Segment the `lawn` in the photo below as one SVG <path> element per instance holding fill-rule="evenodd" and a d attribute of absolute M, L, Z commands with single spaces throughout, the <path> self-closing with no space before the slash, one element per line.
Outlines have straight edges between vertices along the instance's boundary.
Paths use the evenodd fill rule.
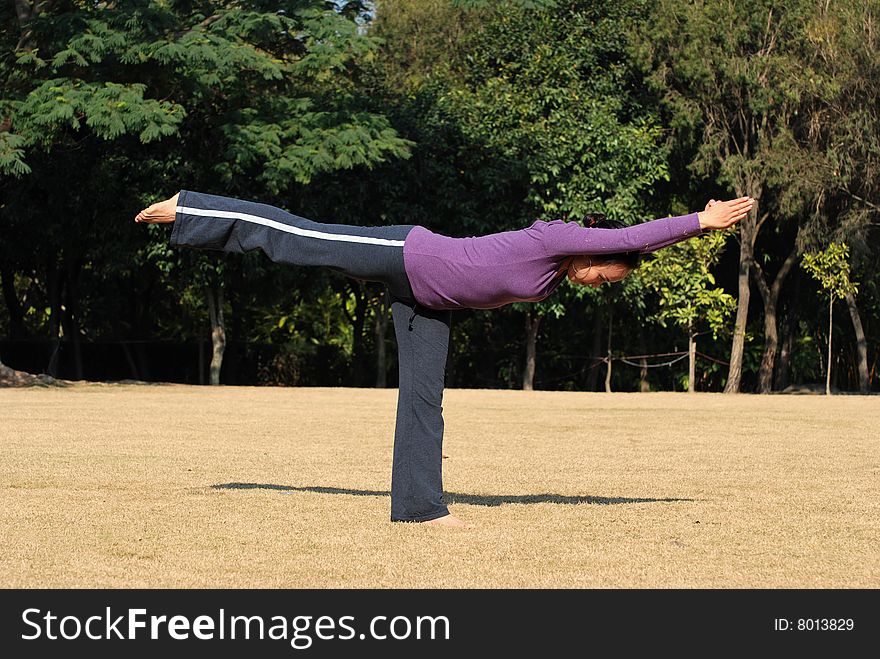
<path fill-rule="evenodd" d="M 77 384 L 71 386 L 0 388 L 0 587 L 646 587 L 777 588 L 876 587 L 880 580 L 880 397 L 635 394 L 450 390 L 445 395 L 444 481 L 451 510 L 473 526 L 456 529 L 390 523 L 390 471 L 396 390 Z"/>

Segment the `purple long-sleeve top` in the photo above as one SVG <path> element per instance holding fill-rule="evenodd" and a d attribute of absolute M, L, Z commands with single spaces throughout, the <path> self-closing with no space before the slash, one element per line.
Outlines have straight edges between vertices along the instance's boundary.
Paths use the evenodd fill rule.
<path fill-rule="evenodd" d="M 563 261 L 573 255 L 605 255 L 626 252 L 647 253 L 700 234 L 701 230 L 696 212 L 686 215 L 660 219 L 620 229 L 585 228 L 577 224 L 560 220 L 535 222 L 528 228 L 478 237 L 452 238 L 436 234 L 421 226 L 414 227 L 407 236 L 403 247 L 405 268 L 417 303 L 431 309 L 496 308 L 514 302 L 535 302 L 547 298 L 566 276 L 559 272 Z"/>

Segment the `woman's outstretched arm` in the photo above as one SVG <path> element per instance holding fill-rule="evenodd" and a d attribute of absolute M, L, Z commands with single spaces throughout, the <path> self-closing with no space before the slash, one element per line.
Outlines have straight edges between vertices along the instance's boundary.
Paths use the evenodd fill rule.
<path fill-rule="evenodd" d="M 574 223 L 550 222 L 545 229 L 545 245 L 549 253 L 560 256 L 586 254 L 600 255 L 627 252 L 649 253 L 678 242 L 699 235 L 705 231 L 729 228 L 744 218 L 753 206 L 754 200 L 744 197 L 726 202 L 710 202 L 704 211 L 690 213 L 686 215 L 659 219 L 620 229 L 586 228 Z"/>

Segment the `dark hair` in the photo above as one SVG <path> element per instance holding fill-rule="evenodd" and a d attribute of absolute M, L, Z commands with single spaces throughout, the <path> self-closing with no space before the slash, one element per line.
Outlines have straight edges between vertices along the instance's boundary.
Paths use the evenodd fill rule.
<path fill-rule="evenodd" d="M 582 222 L 583 226 L 587 228 L 616 229 L 622 229 L 626 227 L 624 223 L 618 220 L 608 219 L 604 214 L 598 213 L 588 213 L 583 217 Z M 603 255 L 596 255 L 606 262 L 613 262 L 620 263 L 632 270 L 637 269 L 641 262 L 641 253 L 637 251 Z"/>

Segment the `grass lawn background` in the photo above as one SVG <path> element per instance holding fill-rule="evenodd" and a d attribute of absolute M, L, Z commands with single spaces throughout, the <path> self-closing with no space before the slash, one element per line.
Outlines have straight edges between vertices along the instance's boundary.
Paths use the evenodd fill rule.
<path fill-rule="evenodd" d="M 875 587 L 880 583 L 880 397 L 635 394 L 447 390 L 444 401 L 446 427 L 444 479 L 451 510 L 474 527 L 453 529 L 390 523 L 390 473 L 396 390 L 77 384 L 69 387 L 0 388 L 0 586 L 7 587 L 784 587 L 788 588 Z"/>

